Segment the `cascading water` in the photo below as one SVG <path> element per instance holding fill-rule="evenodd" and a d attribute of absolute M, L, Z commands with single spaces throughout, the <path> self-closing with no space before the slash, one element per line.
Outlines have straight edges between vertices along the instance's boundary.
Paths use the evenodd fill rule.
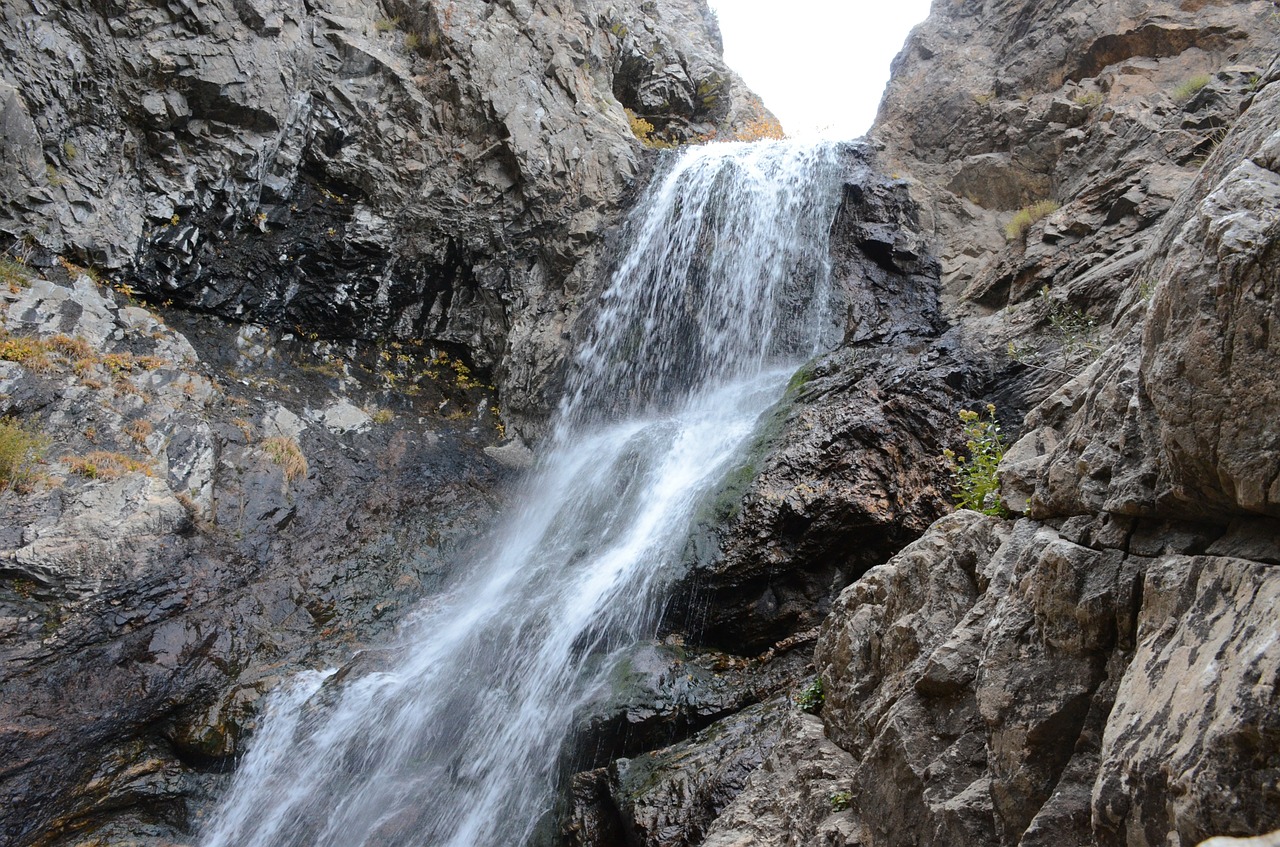
<path fill-rule="evenodd" d="M 834 149 L 765 142 L 692 148 L 670 164 L 638 206 L 627 233 L 630 247 L 604 296 L 593 333 L 577 355 L 549 446 L 488 553 L 458 585 L 407 620 L 378 668 L 333 676 L 304 674 L 273 700 L 258 737 L 202 841 L 206 847 L 409 847 L 511 847 L 525 843 L 552 805 L 561 750 L 579 708 L 604 684 L 619 649 L 653 633 L 693 512 L 739 458 L 760 415 L 778 398 L 789 374 L 823 344 L 827 292 L 826 237 L 838 198 Z"/>

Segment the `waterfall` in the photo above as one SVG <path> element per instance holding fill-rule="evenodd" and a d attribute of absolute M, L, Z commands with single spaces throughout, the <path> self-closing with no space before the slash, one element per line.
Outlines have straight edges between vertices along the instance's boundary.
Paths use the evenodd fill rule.
<path fill-rule="evenodd" d="M 527 841 L 553 805 L 561 753 L 577 712 L 605 684 L 614 660 L 626 646 L 654 633 L 694 510 L 739 459 L 761 414 L 778 399 L 793 369 L 829 342 L 827 234 L 839 196 L 834 148 L 763 142 L 693 147 L 666 164 L 637 206 L 624 232 L 626 249 L 600 303 L 593 329 L 575 357 L 548 446 L 488 548 L 447 593 L 431 600 L 404 622 L 389 649 L 332 677 L 306 673 L 270 700 L 263 725 L 203 839 L 204 847 L 517 847 Z"/>

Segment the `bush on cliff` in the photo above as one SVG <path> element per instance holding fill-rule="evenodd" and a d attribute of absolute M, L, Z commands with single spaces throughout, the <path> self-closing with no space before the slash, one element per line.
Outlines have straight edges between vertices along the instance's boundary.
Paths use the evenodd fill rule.
<path fill-rule="evenodd" d="M 967 457 L 959 456 L 948 448 L 943 454 L 952 469 L 953 496 L 958 508 L 974 510 L 988 515 L 1004 516 L 1008 513 L 1000 499 L 997 469 L 1005 451 L 1005 442 L 995 415 L 995 405 L 987 404 L 985 419 L 977 411 L 961 410 L 959 414 L 966 438 Z"/>

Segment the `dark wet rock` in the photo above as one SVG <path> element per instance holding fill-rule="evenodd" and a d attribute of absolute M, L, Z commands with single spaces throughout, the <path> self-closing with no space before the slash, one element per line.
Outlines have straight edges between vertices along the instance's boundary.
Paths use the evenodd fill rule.
<path fill-rule="evenodd" d="M 293 669 L 340 661 L 366 640 L 386 635 L 400 610 L 441 585 L 460 550 L 474 539 L 494 507 L 500 473 L 480 451 L 496 434 L 481 389 L 460 390 L 451 378 L 423 379 L 419 397 L 388 398 L 382 378 L 342 359 L 343 379 L 306 345 L 205 320 L 188 320 L 194 345 L 158 316 L 81 276 L 50 275 L 4 293 L 6 338 L 45 344 L 43 359 L 4 363 L 4 411 L 52 436 L 41 478 L 27 491 L 0 491 L 6 517 L 0 563 L 0 642 L 4 671 L 0 748 L 4 761 L 0 828 L 7 843 L 70 843 L 74 838 L 183 840 L 254 727 L 261 697 Z M 386 404 L 388 414 L 363 429 L 338 427 L 307 410 Z M 461 405 L 468 398 L 485 411 L 475 423 L 450 422 L 431 416 L 442 400 Z M 214 378 L 196 349 L 208 346 L 241 361 Z M 325 369 L 322 378 L 284 381 L 308 366 Z"/>
<path fill-rule="evenodd" d="M 575 745 L 578 767 L 590 767 L 675 743 L 721 718 L 795 687 L 810 663 L 809 651 L 817 632 L 799 633 L 779 648 L 753 658 L 668 643 L 641 643 L 631 650 L 610 679 L 608 690 L 589 706 Z"/>
<path fill-rule="evenodd" d="M 879 176 L 867 167 L 867 149 L 851 145 L 844 153 L 847 171 L 842 200 L 831 228 L 832 272 L 840 325 L 847 346 L 807 365 L 796 374 L 784 400 L 771 412 L 746 460 L 704 506 L 687 553 L 690 569 L 671 618 L 701 640 L 748 655 L 820 622 L 838 589 L 915 537 L 947 509 L 942 451 L 959 437 L 954 413 L 981 383 L 984 365 L 962 353 L 951 336 L 941 336 L 936 263 L 925 247 L 916 209 L 904 182 Z"/>
<path fill-rule="evenodd" d="M 790 403 L 774 412 L 781 418 L 773 438 L 741 473 L 751 480 L 737 501 L 729 491 L 719 495 L 724 504 L 707 516 L 705 535 L 695 535 L 687 614 L 695 633 L 707 642 L 747 652 L 763 650 L 790 633 L 817 625 L 829 610 L 834 592 L 920 533 L 948 508 L 942 452 L 959 436 L 954 414 L 961 396 L 947 385 L 948 378 L 965 370 L 944 354 L 929 348 L 918 355 L 853 350 L 818 361 Z"/>

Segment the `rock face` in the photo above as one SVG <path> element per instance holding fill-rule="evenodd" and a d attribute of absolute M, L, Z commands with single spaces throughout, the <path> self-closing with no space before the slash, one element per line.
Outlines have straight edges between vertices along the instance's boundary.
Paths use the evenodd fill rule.
<path fill-rule="evenodd" d="M 0 232 L 118 274 L 138 290 L 200 310 L 338 339 L 392 336 L 445 344 L 500 380 L 506 408 L 535 435 L 554 397 L 556 373 L 583 289 L 597 278 L 603 242 L 644 162 L 624 108 L 643 116 L 665 137 L 677 140 L 735 128 L 766 113 L 719 58 L 719 33 L 703 0 L 575 4 L 545 0 L 446 0 L 438 3 L 266 0 L 222 0 L 179 9 L 152 3 L 23 3 L 0 11 L 0 126 L 6 167 L 0 182 Z"/>
<path fill-rule="evenodd" d="M 119 843 L 120 839 L 168 843 L 186 838 L 208 793 L 241 750 L 263 694 L 290 669 L 340 660 L 389 629 L 399 610 L 439 586 L 493 508 L 501 472 L 479 450 L 494 435 L 486 403 L 476 424 L 419 417 L 442 402 L 460 404 L 466 397 L 450 377 L 426 384 L 420 397 L 391 396 L 375 375 L 352 365 L 347 376 L 303 345 L 275 340 L 270 333 L 174 314 L 186 332 L 78 272 L 72 278 L 60 268 L 44 280 L 33 273 L 5 289 L 0 369 L 0 416 L 28 425 L 38 419 L 48 440 L 39 479 L 0 492 L 0 654 L 3 658 L 0 746 L 5 763 L 0 784 L 0 834 L 10 844 Z"/>
<path fill-rule="evenodd" d="M 831 256 L 845 343 L 799 372 L 748 459 L 703 507 L 660 640 L 636 648 L 615 690 L 592 706 L 567 761 L 561 829 L 538 843 L 693 845 L 1178 845 L 1280 829 L 1280 534 L 1275 321 L 1280 310 L 1280 78 L 1272 3 L 943 2 L 907 42 L 870 142 L 850 148 Z M 216 2 L 188 5 L 30 1 L 0 9 L 0 244 L 27 264 L 1 263 L 0 413 L 53 435 L 35 476 L 0 492 L 0 834 L 14 844 L 187 843 L 252 729 L 263 692 L 292 669 L 345 661 L 390 626 L 394 610 L 438 589 L 495 506 L 495 488 L 529 453 L 505 428 L 536 438 L 632 189 L 651 164 L 627 109 L 669 141 L 731 131 L 764 113 L 717 57 L 715 23 L 701 0 L 650 2 Z M 944 449 L 963 443 L 955 411 L 992 401 L 1015 439 L 1000 468 L 1007 517 L 949 511 Z"/>
<path fill-rule="evenodd" d="M 1280 220 L 1277 215 L 1280 79 L 1267 3 L 1173 8 L 1080 2 L 1054 5 L 1010 3 L 940 5 L 907 42 L 875 129 L 886 165 L 906 173 L 942 257 L 943 305 L 969 356 L 987 361 L 992 378 L 979 392 L 1027 415 L 1001 469 L 1008 519 L 961 511 L 935 522 L 921 538 L 843 590 L 821 628 L 814 661 L 826 693 L 820 721 L 801 719 L 704 833 L 706 845 L 1186 845 L 1217 835 L 1259 835 L 1280 828 L 1280 639 L 1273 599 L 1280 590 L 1273 326 L 1280 312 Z M 997 228 L 1014 209 L 1048 197 L 1062 205 L 1004 239 Z"/>

